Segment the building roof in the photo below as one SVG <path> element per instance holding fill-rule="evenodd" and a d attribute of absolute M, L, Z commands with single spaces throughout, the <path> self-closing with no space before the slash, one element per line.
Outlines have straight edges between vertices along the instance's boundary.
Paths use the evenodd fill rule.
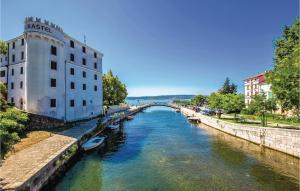
<path fill-rule="evenodd" d="M 259 81 L 260 83 L 265 81 L 265 77 L 266 71 L 265 72 L 257 74 L 253 76 L 247 78 L 243 81 L 247 81 L 253 79 L 259 79 Z"/>

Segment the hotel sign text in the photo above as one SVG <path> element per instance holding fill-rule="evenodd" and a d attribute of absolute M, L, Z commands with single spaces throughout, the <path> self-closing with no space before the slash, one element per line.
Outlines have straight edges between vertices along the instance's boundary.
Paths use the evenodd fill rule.
<path fill-rule="evenodd" d="M 62 32 L 52 27 L 51 26 L 41 22 L 32 21 L 29 21 L 25 22 L 25 32 L 37 32 L 52 36 L 52 37 L 56 38 L 62 41 L 64 36 Z"/>

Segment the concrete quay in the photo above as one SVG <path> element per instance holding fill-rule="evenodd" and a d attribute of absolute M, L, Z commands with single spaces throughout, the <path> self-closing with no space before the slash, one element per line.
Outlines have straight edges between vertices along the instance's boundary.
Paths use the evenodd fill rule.
<path fill-rule="evenodd" d="M 0 167 L 0 190 L 40 190 L 48 181 L 59 168 L 59 167 L 68 162 L 65 158 L 71 148 L 75 146 L 78 148 L 79 142 L 81 142 L 83 137 L 90 134 L 95 134 L 98 126 L 99 117 L 91 120 L 82 122 L 77 122 L 78 125 L 74 127 L 58 133 L 53 133 L 52 136 L 33 145 L 10 156 L 3 161 Z M 127 116 L 132 115 L 150 106 L 148 105 L 141 105 L 143 106 L 132 107 L 122 116 L 118 119 L 114 120 L 124 120 Z M 106 125 L 113 120 L 105 118 L 102 122 L 102 125 Z"/>

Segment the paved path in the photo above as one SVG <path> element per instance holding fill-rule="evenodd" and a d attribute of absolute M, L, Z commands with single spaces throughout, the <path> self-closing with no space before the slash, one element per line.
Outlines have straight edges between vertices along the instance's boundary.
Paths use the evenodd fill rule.
<path fill-rule="evenodd" d="M 7 158 L 3 163 L 0 168 L 0 190 L 5 189 L 12 189 L 16 188 L 21 185 L 44 166 L 71 145 L 76 142 L 79 137 L 92 130 L 96 127 L 97 123 L 97 119 L 93 120 L 79 123 L 76 127 L 66 130 L 58 134 L 54 134 L 50 137 L 12 155 Z"/>
<path fill-rule="evenodd" d="M 79 139 L 85 134 L 91 131 L 96 128 L 98 119 L 94 119 L 89 121 L 77 123 L 78 124 L 74 127 L 58 133 L 53 133 L 52 136 L 16 153 L 11 155 L 6 159 L 3 162 L 0 167 L 0 190 L 4 189 L 8 189 L 13 190 L 21 185 L 34 175 L 39 172 L 42 168 Z M 141 109 L 154 105 L 148 104 L 136 107 L 131 107 L 128 112 L 127 115 L 140 111 Z M 106 118 L 103 122 L 104 123 L 110 119 Z"/>

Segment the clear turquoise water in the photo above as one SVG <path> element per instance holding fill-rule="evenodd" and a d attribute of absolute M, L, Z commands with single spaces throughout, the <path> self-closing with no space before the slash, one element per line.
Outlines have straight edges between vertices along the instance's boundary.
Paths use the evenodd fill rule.
<path fill-rule="evenodd" d="M 105 154 L 93 153 L 82 157 L 66 174 L 54 189 L 59 191 L 76 190 L 91 191 L 95 190 L 108 191 L 153 191 L 188 191 L 193 190 L 197 191 L 206 190 L 268 190 L 272 191 L 293 190 L 299 190 L 299 159 L 271 150 L 263 149 L 256 145 L 220 132 L 204 125 L 196 126 L 189 123 L 183 115 L 165 107 L 152 107 L 136 115 L 134 119 L 124 123 L 123 131 L 108 140 L 108 150 Z"/>

